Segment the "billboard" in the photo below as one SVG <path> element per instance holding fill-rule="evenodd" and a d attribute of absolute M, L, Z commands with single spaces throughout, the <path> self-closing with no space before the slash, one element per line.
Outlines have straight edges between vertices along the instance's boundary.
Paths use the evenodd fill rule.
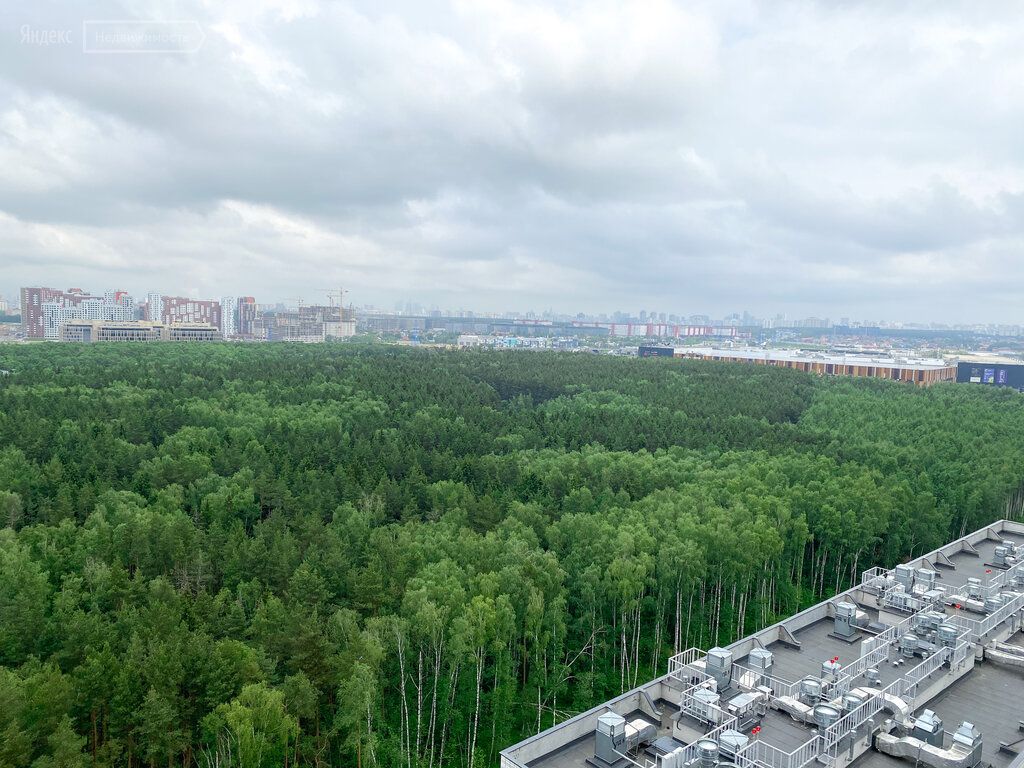
<path fill-rule="evenodd" d="M 1001 387 L 1011 387 L 1020 391 L 1024 391 L 1024 364 L 1007 364 L 980 362 L 959 362 L 957 369 L 957 382 L 979 384 Z"/>

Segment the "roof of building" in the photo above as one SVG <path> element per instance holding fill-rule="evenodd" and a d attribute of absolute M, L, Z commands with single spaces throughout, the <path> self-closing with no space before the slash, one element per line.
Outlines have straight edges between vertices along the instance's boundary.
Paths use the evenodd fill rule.
<path fill-rule="evenodd" d="M 717 357 L 745 359 L 754 361 L 761 360 L 833 364 L 861 366 L 890 367 L 917 370 L 932 370 L 954 366 L 956 364 L 940 359 L 901 357 L 865 354 L 835 354 L 820 351 L 773 349 L 688 347 L 681 347 L 674 350 L 677 356 Z"/>
<path fill-rule="evenodd" d="M 996 768 L 1019 768 L 1024 756 L 1024 524 L 1002 520 L 893 570 L 871 568 L 856 587 L 727 646 L 725 656 L 692 649 L 671 658 L 667 674 L 502 751 L 502 768 L 661 768 L 678 763 L 661 756 L 678 748 L 679 767 L 696 764 L 699 739 L 720 740 L 726 730 L 740 731 L 750 742 L 726 759 L 740 768 L 800 768 L 814 761 L 835 768 L 898 768 L 907 761 L 879 751 L 882 742 L 901 742 L 887 751 L 915 749 L 908 762 L 946 768 L 990 765 Z M 597 717 L 611 712 L 653 725 L 649 739 L 635 746 L 624 742 L 613 764 L 598 759 Z M 931 709 L 943 723 L 942 759 L 921 754 L 929 749 L 911 739 L 915 719 Z M 952 735 L 965 721 L 981 732 L 980 747 L 953 747 Z M 845 638 L 836 607 L 843 602 L 856 605 L 856 617 Z M 761 704 L 754 717 L 739 717 L 727 704 L 748 703 L 752 692 Z M 841 719 L 828 726 L 814 720 L 816 705 L 833 706 Z M 732 662 L 727 678 L 714 677 L 723 657 Z M 822 687 L 818 696 L 801 686 L 808 678 Z M 710 708 L 704 703 L 710 691 L 720 695 L 719 705 Z M 764 650 L 770 652 L 770 674 L 763 674 Z M 831 675 L 823 665 L 832 660 L 837 671 Z"/>

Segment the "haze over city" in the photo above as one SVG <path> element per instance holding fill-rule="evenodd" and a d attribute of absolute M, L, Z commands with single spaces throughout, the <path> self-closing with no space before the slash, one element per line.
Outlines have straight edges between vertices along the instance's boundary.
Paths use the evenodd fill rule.
<path fill-rule="evenodd" d="M 388 2 L 180 2 L 170 15 L 130 2 L 8 4 L 0 13 L 5 43 L 0 52 L 0 294 L 13 298 L 22 285 L 102 286 L 212 298 L 231 290 L 274 302 L 343 283 L 356 301 L 391 308 L 396 300 L 479 311 L 538 310 L 598 313 L 633 308 L 718 315 L 743 307 L 760 316 L 862 317 L 945 322 L 1019 322 L 1019 297 L 1024 286 L 1024 154 L 1020 142 L 1023 19 L 1013 4 L 689 2 L 650 0 L 628 3 Z M 130 55 L 83 52 L 85 21 L 147 16 L 193 22 L 200 35 L 195 51 Z"/>

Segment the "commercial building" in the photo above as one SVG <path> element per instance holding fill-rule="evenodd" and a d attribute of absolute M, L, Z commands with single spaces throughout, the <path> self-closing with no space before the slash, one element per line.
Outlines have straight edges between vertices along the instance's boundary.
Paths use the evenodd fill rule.
<path fill-rule="evenodd" d="M 220 337 L 219 331 L 211 325 L 179 324 L 167 325 L 157 322 L 145 320 L 112 321 L 100 320 L 74 320 L 63 324 L 60 329 L 60 340 L 67 342 L 87 343 L 110 342 L 142 342 L 175 341 L 202 342 L 217 341 Z"/>
<path fill-rule="evenodd" d="M 848 768 L 1021 768 L 1024 758 L 1024 524 L 1002 520 L 894 569 L 873 568 L 863 573 L 859 585 L 725 647 L 680 652 L 670 658 L 666 674 L 502 751 L 501 768 Z"/>
<path fill-rule="evenodd" d="M 876 378 L 915 383 L 920 386 L 927 386 L 942 381 L 955 381 L 957 373 L 956 365 L 942 360 L 879 356 L 860 354 L 832 354 L 814 351 L 763 349 L 724 349 L 697 347 L 668 348 L 664 347 L 639 347 L 640 356 L 668 355 L 664 349 L 672 349 L 672 357 L 747 363 L 794 369 L 824 375 Z"/>
<path fill-rule="evenodd" d="M 957 366 L 956 382 L 980 384 L 1001 387 L 1010 387 L 1024 392 L 1024 365 L 998 362 L 972 361 L 960 361 Z"/>

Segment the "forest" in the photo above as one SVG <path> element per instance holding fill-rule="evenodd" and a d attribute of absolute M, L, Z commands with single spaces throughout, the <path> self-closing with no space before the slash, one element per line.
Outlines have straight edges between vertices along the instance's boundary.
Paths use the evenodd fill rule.
<path fill-rule="evenodd" d="M 354 766 L 483 768 L 496 765 L 501 748 L 664 672 L 669 655 L 687 647 L 723 644 L 842 589 L 872 565 L 893 565 L 996 518 L 1021 518 L 1024 470 L 1024 402 L 1017 392 L 950 383 L 923 389 L 890 381 L 821 379 L 795 371 L 737 364 L 555 353 L 446 351 L 370 345 L 34 345 L 0 345 L 0 508 L 0 768 Z"/>

